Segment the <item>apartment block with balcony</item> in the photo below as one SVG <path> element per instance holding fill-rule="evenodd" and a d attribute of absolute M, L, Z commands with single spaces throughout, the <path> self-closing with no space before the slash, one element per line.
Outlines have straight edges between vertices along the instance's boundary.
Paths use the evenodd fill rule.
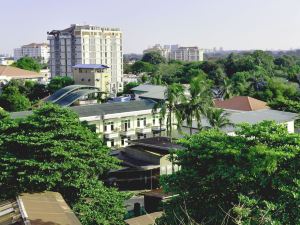
<path fill-rule="evenodd" d="M 117 148 L 127 146 L 130 140 L 137 140 L 160 135 L 165 135 L 165 120 L 161 119 L 159 114 L 153 114 L 152 110 L 154 106 L 155 102 L 150 100 L 143 100 L 139 101 L 122 102 L 86 105 L 70 107 L 70 109 L 77 113 L 81 121 L 85 121 L 95 129 L 101 139 L 103 139 L 108 147 Z"/>
<path fill-rule="evenodd" d="M 198 48 L 199 47 L 179 47 L 179 48 L 174 50 L 170 52 L 170 60 L 189 61 L 187 62 L 199 61 L 203 61 L 203 54 L 204 54 L 203 50 Z"/>
<path fill-rule="evenodd" d="M 162 119 L 159 114 L 160 113 L 153 114 L 153 108 L 156 102 L 152 100 L 142 100 L 138 101 L 121 102 L 97 104 L 74 106 L 69 108 L 78 114 L 80 121 L 85 121 L 99 134 L 99 138 L 103 139 L 108 147 L 118 148 L 127 146 L 130 140 L 138 140 L 150 137 L 159 136 L 165 136 L 166 126 L 166 119 Z M 24 111 L 22 112 L 16 112 L 11 114 L 11 118 L 22 118 L 31 114 L 33 112 Z M 176 123 L 174 116 L 173 118 L 172 124 Z M 175 130 L 175 125 L 173 129 Z"/>
<path fill-rule="evenodd" d="M 33 58 L 37 60 L 41 63 L 48 63 L 50 55 L 50 49 L 48 44 L 44 43 L 32 43 L 30 44 L 21 46 L 21 48 L 14 49 L 14 60 L 17 60 L 25 56 Z"/>
<path fill-rule="evenodd" d="M 123 90 L 123 82 L 122 78 L 123 74 L 123 64 L 122 41 L 122 32 L 117 28 L 110 28 L 87 25 L 77 25 L 73 24 L 69 28 L 61 30 L 54 30 L 48 33 L 48 38 L 50 45 L 50 68 L 52 77 L 59 75 L 72 77 L 72 67 L 78 64 L 101 64 L 110 67 L 111 79 L 110 90 L 113 94 Z"/>

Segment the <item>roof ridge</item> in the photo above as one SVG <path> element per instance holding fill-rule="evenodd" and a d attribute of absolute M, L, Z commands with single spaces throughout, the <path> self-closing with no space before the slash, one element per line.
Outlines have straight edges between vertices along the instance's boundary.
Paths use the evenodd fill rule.
<path fill-rule="evenodd" d="M 247 101 L 250 107 L 251 111 L 253 111 L 253 107 L 252 102 L 253 104 L 252 99 L 255 99 L 250 97 L 251 96 L 247 96 Z"/>

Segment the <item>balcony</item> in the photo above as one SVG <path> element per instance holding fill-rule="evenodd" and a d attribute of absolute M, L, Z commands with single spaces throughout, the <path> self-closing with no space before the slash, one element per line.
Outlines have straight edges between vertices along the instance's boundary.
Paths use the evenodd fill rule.
<path fill-rule="evenodd" d="M 156 126 L 152 126 L 152 131 L 155 132 L 165 131 L 166 130 L 166 126 L 164 125 L 161 126 L 157 125 Z"/>
<path fill-rule="evenodd" d="M 105 138 L 109 139 L 113 139 L 119 137 L 119 135 L 120 129 L 117 128 L 111 131 L 108 131 L 104 132 Z"/>
<path fill-rule="evenodd" d="M 142 134 L 151 133 L 152 131 L 151 127 L 149 126 L 145 127 L 136 128 L 136 132 Z"/>
<path fill-rule="evenodd" d="M 135 135 L 135 130 L 133 129 L 128 129 L 126 130 L 121 130 L 120 135 L 124 136 L 128 136 L 126 137 L 131 136 Z"/>

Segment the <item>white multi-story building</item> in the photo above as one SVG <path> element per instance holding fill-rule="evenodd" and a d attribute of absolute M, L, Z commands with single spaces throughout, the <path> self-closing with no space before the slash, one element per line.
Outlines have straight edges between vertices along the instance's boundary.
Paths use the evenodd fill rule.
<path fill-rule="evenodd" d="M 26 56 L 37 59 L 39 61 L 42 63 L 48 63 L 50 55 L 49 52 L 49 45 L 45 43 L 32 43 L 30 44 L 21 46 L 21 48 L 14 49 L 14 60 L 17 60 L 21 58 Z"/>
<path fill-rule="evenodd" d="M 68 76 L 72 77 L 72 67 L 78 64 L 100 64 L 105 65 L 111 68 L 111 76 L 110 91 L 116 93 L 123 90 L 123 82 L 122 78 L 123 70 L 122 36 L 122 32 L 117 28 L 110 28 L 88 25 L 73 25 L 68 28 L 63 30 L 54 30 L 48 33 L 48 39 L 50 43 L 50 61 L 49 63 L 52 77 L 57 75 L 64 76 Z"/>
<path fill-rule="evenodd" d="M 154 46 L 143 51 L 144 54 L 150 52 L 154 52 L 154 51 L 158 52 L 164 57 L 168 60 L 175 60 L 192 62 L 193 61 L 203 61 L 203 57 L 204 51 L 198 47 L 179 47 L 179 45 L 164 45 L 163 47 L 159 44 L 154 45 Z"/>
<path fill-rule="evenodd" d="M 180 47 L 176 49 L 175 49 L 170 52 L 170 60 L 188 61 L 190 62 L 195 61 L 203 61 L 203 55 L 204 51 L 203 50 L 198 48 L 199 47 Z"/>
<path fill-rule="evenodd" d="M 143 51 L 143 54 L 151 52 L 159 52 L 160 54 L 161 55 L 167 59 L 168 60 L 169 58 L 170 50 L 169 48 L 165 46 L 163 47 L 159 44 L 158 44 L 154 45 L 154 46 L 147 49 Z"/>

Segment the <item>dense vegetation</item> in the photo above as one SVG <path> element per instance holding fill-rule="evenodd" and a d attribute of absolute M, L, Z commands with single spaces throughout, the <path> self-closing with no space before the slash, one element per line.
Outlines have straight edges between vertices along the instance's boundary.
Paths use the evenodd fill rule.
<path fill-rule="evenodd" d="M 71 78 L 67 77 L 61 77 L 59 76 L 52 79 L 48 85 L 46 85 L 31 81 L 15 80 L 10 81 L 9 83 L 2 88 L 2 92 L 0 95 L 0 107 L 8 111 L 19 111 L 28 110 L 37 105 L 38 105 L 40 100 L 48 96 L 61 88 L 75 83 Z"/>
<path fill-rule="evenodd" d="M 115 189 L 106 187 L 102 182 L 105 178 L 108 170 L 118 167 L 118 161 L 109 155 L 110 150 L 104 146 L 102 142 L 94 132 L 80 122 L 78 117 L 75 113 L 68 109 L 53 105 L 44 105 L 39 110 L 34 111 L 33 115 L 21 120 L 16 120 L 10 119 L 4 111 L 0 109 L 0 172 L 0 199 L 6 199 L 14 197 L 20 193 L 25 192 L 37 192 L 47 190 L 60 192 L 68 203 L 69 203 L 84 225 L 105 224 L 123 224 L 123 219 L 125 211 L 123 204 L 127 194 L 120 192 Z"/>
<path fill-rule="evenodd" d="M 44 67 L 38 61 L 30 57 L 24 57 L 22 58 L 21 58 L 12 64 L 12 66 L 18 67 L 18 68 L 22 69 L 36 72 L 40 72 L 40 70 Z"/>
<path fill-rule="evenodd" d="M 158 224 L 178 225 L 183 224 L 205 224 L 212 225 L 219 224 L 256 225 L 260 224 L 271 225 L 291 225 L 300 224 L 300 197 L 299 193 L 300 187 L 300 166 L 299 162 L 300 156 L 300 134 L 289 134 L 285 126 L 266 121 L 256 125 L 241 125 L 235 136 L 230 136 L 218 130 L 207 130 L 179 141 L 185 148 L 175 152 L 172 160 L 181 167 L 181 171 L 162 178 L 162 185 L 165 191 L 172 193 L 176 195 L 164 205 L 165 214 L 159 219 Z"/>
<path fill-rule="evenodd" d="M 147 76 L 149 82 L 155 84 L 163 84 L 180 83 L 185 84 L 190 83 L 193 78 L 200 75 L 211 82 L 215 97 L 229 98 L 236 95 L 251 96 L 270 103 L 271 106 L 276 109 L 284 109 L 295 112 L 300 106 L 298 102 L 300 98 L 299 89 L 300 59 L 295 56 L 290 56 L 284 55 L 275 57 L 266 52 L 260 51 L 253 51 L 255 52 L 240 54 L 231 54 L 225 58 L 218 59 L 201 62 L 187 62 L 187 63 L 176 61 L 165 62 L 157 53 L 148 53 L 144 55 L 141 61 L 137 61 L 132 65 L 126 67 L 128 72 L 141 73 Z"/>

